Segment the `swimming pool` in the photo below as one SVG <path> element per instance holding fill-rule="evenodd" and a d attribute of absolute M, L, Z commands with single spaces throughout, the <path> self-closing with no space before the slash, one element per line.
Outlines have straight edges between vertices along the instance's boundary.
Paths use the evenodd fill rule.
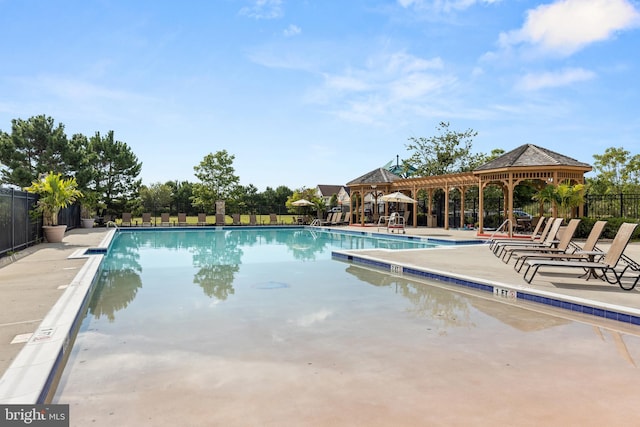
<path fill-rule="evenodd" d="M 564 404 L 567 395 L 592 405 L 599 388 L 589 389 L 567 370 L 589 371 L 589 381 L 599 385 L 614 381 L 618 390 L 608 394 L 612 411 L 628 404 L 638 389 L 638 375 L 633 358 L 640 350 L 637 337 L 595 328 L 563 317 L 537 313 L 523 307 L 501 304 L 474 292 L 457 292 L 420 281 L 331 260 L 331 250 L 397 246 L 403 239 L 366 243 L 355 236 L 292 230 L 245 230 L 195 231 L 119 232 L 101 268 L 99 280 L 53 402 L 71 404 L 72 425 L 392 425 L 454 424 L 450 420 L 484 420 L 489 424 L 513 422 L 513 416 L 537 418 L 557 412 L 555 420 L 599 421 L 591 408 L 583 409 L 577 417 Z M 626 356 L 620 353 L 620 342 L 626 349 Z"/>

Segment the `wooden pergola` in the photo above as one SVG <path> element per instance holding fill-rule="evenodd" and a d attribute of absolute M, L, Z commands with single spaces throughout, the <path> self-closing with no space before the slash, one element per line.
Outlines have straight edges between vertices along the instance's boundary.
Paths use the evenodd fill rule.
<path fill-rule="evenodd" d="M 585 184 L 584 174 L 592 170 L 591 166 L 550 150 L 531 144 L 525 144 L 481 166 L 472 172 L 435 176 L 404 179 L 383 169 L 378 169 L 348 183 L 352 198 L 357 195 L 358 204 L 354 207 L 355 219 L 353 214 L 349 222 L 364 225 L 364 200 L 367 195 L 375 195 L 376 200 L 379 196 L 392 192 L 399 191 L 417 200 L 418 191 L 424 190 L 428 195 L 427 216 L 432 214 L 433 193 L 437 190 L 444 190 L 445 196 L 444 228 L 449 229 L 449 195 L 451 191 L 460 191 L 462 196 L 460 209 L 464 217 L 464 194 L 469 189 L 474 187 L 478 190 L 479 212 L 484 212 L 482 190 L 490 185 L 496 185 L 502 188 L 505 201 L 505 214 L 509 219 L 509 233 L 513 233 L 513 197 L 515 187 L 523 181 L 531 181 L 539 188 L 549 185 L 558 185 L 564 182 L 572 184 Z M 417 226 L 417 203 L 413 203 L 413 226 Z M 479 214 L 479 233 L 483 231 L 484 215 Z M 578 215 L 583 215 L 583 206 L 579 206 Z M 553 215 L 557 216 L 557 207 L 553 206 Z"/>

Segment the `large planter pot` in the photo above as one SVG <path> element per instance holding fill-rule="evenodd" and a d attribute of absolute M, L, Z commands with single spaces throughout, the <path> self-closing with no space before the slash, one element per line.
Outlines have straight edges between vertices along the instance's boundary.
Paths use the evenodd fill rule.
<path fill-rule="evenodd" d="M 82 228 L 93 228 L 95 220 L 92 218 L 83 218 L 82 220 L 81 218 Z"/>
<path fill-rule="evenodd" d="M 43 230 L 45 238 L 46 238 L 47 242 L 52 243 L 57 243 L 62 242 L 67 226 L 65 225 L 58 225 L 56 226 L 43 226 Z"/>

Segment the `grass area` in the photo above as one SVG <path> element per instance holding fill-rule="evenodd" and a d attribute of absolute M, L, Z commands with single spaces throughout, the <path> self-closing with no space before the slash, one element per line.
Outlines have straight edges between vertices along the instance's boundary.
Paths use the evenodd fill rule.
<path fill-rule="evenodd" d="M 278 225 L 292 225 L 296 223 L 298 216 L 296 215 L 277 215 L 277 221 Z M 270 225 L 270 215 L 256 215 L 256 221 L 257 225 Z M 188 226 L 198 226 L 198 216 L 186 216 L 186 222 Z M 240 215 L 240 225 L 250 225 L 250 215 Z M 215 215 L 207 215 L 206 220 L 206 225 L 215 225 L 216 221 Z M 151 216 L 151 223 L 160 226 L 161 224 L 161 220 L 160 216 Z M 131 224 L 141 226 L 142 224 L 142 217 L 134 217 Z M 178 220 L 177 216 L 170 216 L 170 223 L 173 227 L 178 225 Z M 229 215 L 225 215 L 225 225 L 233 225 L 233 218 Z M 118 218 L 115 222 L 119 227 L 122 223 L 122 219 Z"/>

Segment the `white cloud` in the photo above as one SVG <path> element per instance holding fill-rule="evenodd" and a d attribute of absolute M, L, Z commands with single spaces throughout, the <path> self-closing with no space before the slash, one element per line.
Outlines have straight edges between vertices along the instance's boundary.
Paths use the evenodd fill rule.
<path fill-rule="evenodd" d="M 301 33 L 301 28 L 295 25 L 291 24 L 283 31 L 283 34 L 287 37 L 289 37 L 297 35 Z"/>
<path fill-rule="evenodd" d="M 319 310 L 319 311 L 302 316 L 295 320 L 295 323 L 299 326 L 304 327 L 308 327 L 314 324 L 323 322 L 334 313 L 330 310 L 324 309 Z"/>
<path fill-rule="evenodd" d="M 519 88 L 528 91 L 533 91 L 546 88 L 566 86 L 576 82 L 580 82 L 590 80 L 596 77 L 595 73 L 591 71 L 578 68 L 572 68 L 568 69 L 565 69 L 559 72 L 548 72 L 537 74 L 530 73 L 523 76 L 518 85 Z"/>
<path fill-rule="evenodd" d="M 521 29 L 500 34 L 499 44 L 504 48 L 524 43 L 539 47 L 542 51 L 565 55 L 569 55 L 592 43 L 612 38 L 617 32 L 634 28 L 640 26 L 640 14 L 628 0 L 560 0 L 528 11 L 526 21 Z"/>
<path fill-rule="evenodd" d="M 444 65 L 441 58 L 423 59 L 402 51 L 388 54 L 381 54 L 368 58 L 363 66 L 357 68 L 351 67 L 340 73 L 325 73 L 323 86 L 313 91 L 307 98 L 312 102 L 331 106 L 331 113 L 344 120 L 370 124 L 383 122 L 390 119 L 392 112 L 400 113 L 407 110 L 417 111 L 426 102 L 433 102 L 445 89 L 453 86 L 457 80 L 443 71 Z"/>
<path fill-rule="evenodd" d="M 276 19 L 283 16 L 282 4 L 282 0 L 255 0 L 252 5 L 241 8 L 239 12 L 240 15 L 247 16 L 256 19 Z"/>

